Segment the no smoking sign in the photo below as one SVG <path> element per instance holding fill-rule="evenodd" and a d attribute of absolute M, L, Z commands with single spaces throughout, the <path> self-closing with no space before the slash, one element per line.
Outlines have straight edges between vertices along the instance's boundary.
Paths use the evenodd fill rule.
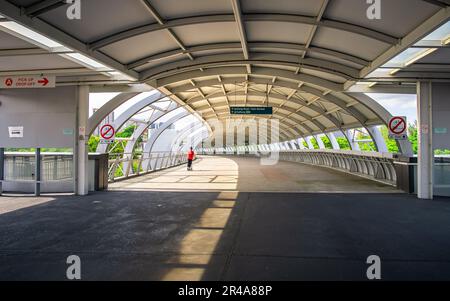
<path fill-rule="evenodd" d="M 388 125 L 389 133 L 389 138 L 393 139 L 402 140 L 407 139 L 407 121 L 406 117 L 401 116 L 397 116 L 391 118 Z"/>
<path fill-rule="evenodd" d="M 115 137 L 115 130 L 113 126 L 109 124 L 106 124 L 102 126 L 100 130 L 100 135 L 102 139 L 101 143 L 102 142 L 105 143 L 112 142 Z"/>

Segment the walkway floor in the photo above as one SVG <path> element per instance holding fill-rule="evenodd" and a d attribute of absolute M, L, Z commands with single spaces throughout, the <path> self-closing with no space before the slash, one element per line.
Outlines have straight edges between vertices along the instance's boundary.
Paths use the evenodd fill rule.
<path fill-rule="evenodd" d="M 82 280 L 366 280 L 367 260 L 368 255 L 377 255 L 381 257 L 382 276 L 383 280 L 450 280 L 450 199 L 440 198 L 433 201 L 420 201 L 413 196 L 397 193 L 347 193 L 243 192 L 231 187 L 222 191 L 197 192 L 191 191 L 154 191 L 122 187 L 120 191 L 94 193 L 86 197 L 66 196 L 40 197 L 0 197 L 0 280 L 65 280 L 67 267 L 66 260 L 69 255 L 77 255 L 81 258 Z M 267 174 L 264 185 L 282 176 Z M 182 169 L 164 171 L 166 177 L 172 173 L 183 173 Z M 266 189 L 286 189 L 286 187 L 267 185 Z M 205 161 L 196 165 L 196 174 L 203 164 L 211 164 Z M 227 165 L 219 165 L 220 159 L 216 166 L 229 172 Z M 251 162 L 236 162 L 242 168 Z M 198 187 L 208 187 L 210 181 L 206 181 Z M 264 174 L 262 167 L 254 172 Z"/>
<path fill-rule="evenodd" d="M 276 165 L 270 166 L 261 165 L 259 159 L 253 158 L 225 157 L 202 157 L 195 162 L 193 171 L 187 171 L 185 166 L 180 167 L 154 173 L 144 176 L 115 183 L 109 186 L 111 190 L 156 191 L 229 191 L 252 192 L 349 192 L 399 192 L 390 186 L 375 182 L 367 179 L 326 168 L 310 166 L 310 165 L 280 161 Z"/>

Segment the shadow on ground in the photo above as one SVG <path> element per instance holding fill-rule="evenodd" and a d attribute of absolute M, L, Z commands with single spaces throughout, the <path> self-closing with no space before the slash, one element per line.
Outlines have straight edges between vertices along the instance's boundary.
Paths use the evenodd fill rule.
<path fill-rule="evenodd" d="M 242 193 L 230 191 L 224 192 L 153 192 L 120 191 L 97 193 L 85 197 L 65 196 L 35 198 L 19 197 L 0 197 L 0 280 L 66 280 L 67 256 L 75 254 L 81 258 L 83 280 L 364 280 L 366 276 L 366 258 L 372 254 L 380 256 L 382 261 L 382 277 L 386 280 L 450 280 L 450 201 L 443 198 L 432 201 L 421 201 L 412 196 L 401 194 Z"/>

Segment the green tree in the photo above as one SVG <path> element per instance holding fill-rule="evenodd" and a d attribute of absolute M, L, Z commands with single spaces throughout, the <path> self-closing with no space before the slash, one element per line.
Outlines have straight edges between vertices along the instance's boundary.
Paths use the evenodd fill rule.
<path fill-rule="evenodd" d="M 309 147 L 306 141 L 304 139 L 303 141 L 303 145 L 304 147 L 309 148 Z"/>
<path fill-rule="evenodd" d="M 314 149 L 319 149 L 319 146 L 317 141 L 315 137 L 311 137 L 311 139 L 310 139 L 312 146 L 313 144 Z"/>
<path fill-rule="evenodd" d="M 326 136 L 322 136 L 321 139 L 322 140 L 324 144 L 326 149 L 333 149 L 332 144 L 328 137 Z"/>
<path fill-rule="evenodd" d="M 89 152 L 96 152 L 96 150 L 100 140 L 99 136 L 91 135 L 88 141 L 88 144 Z"/>
<path fill-rule="evenodd" d="M 387 148 L 390 153 L 398 153 L 399 151 L 398 146 L 396 140 L 392 139 L 389 138 L 389 134 L 387 126 L 382 126 L 380 129 L 382 135 L 386 143 Z"/>
<path fill-rule="evenodd" d="M 409 141 L 411 142 L 413 153 L 416 154 L 418 153 L 418 135 L 417 122 L 414 123 L 409 125 L 408 131 L 409 135 Z"/>
<path fill-rule="evenodd" d="M 116 132 L 116 137 L 121 138 L 130 138 L 133 134 L 136 128 L 136 126 L 134 125 L 130 125 L 123 130 L 117 133 Z"/>
<path fill-rule="evenodd" d="M 344 137 L 337 137 L 336 139 L 339 145 L 341 150 L 351 150 L 350 144 L 349 144 L 348 140 Z"/>

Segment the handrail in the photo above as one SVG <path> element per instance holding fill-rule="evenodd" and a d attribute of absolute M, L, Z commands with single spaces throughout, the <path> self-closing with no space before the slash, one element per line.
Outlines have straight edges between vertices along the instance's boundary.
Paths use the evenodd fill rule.
<path fill-rule="evenodd" d="M 271 151 L 279 154 L 279 160 L 293 162 L 325 167 L 359 176 L 390 185 L 396 186 L 397 182 L 397 177 L 394 163 L 396 156 L 395 154 L 387 153 L 352 151 L 341 151 L 322 149 L 324 150 L 294 150 L 288 151 L 284 150 L 276 151 Z M 230 153 L 224 152 L 223 155 L 232 155 L 252 157 L 264 157 L 264 152 L 242 152 Z M 216 151 L 215 155 L 221 155 L 223 152 L 217 153 Z M 213 152 L 205 152 L 205 154 L 213 154 Z"/>
<path fill-rule="evenodd" d="M 185 153 L 177 152 L 153 152 L 144 157 L 142 154 L 130 153 L 123 153 L 109 154 L 110 158 L 108 164 L 108 178 L 110 182 L 117 181 L 168 168 L 178 166 L 187 162 L 187 158 Z"/>

